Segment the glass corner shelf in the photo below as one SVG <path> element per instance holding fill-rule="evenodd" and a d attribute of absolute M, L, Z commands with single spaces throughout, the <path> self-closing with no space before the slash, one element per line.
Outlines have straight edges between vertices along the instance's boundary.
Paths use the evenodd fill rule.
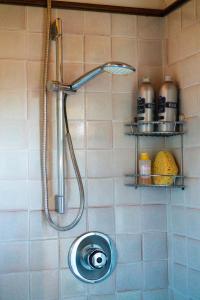
<path fill-rule="evenodd" d="M 162 121 L 142 122 L 141 121 L 139 122 L 134 122 L 126 123 L 125 126 L 129 128 L 129 131 L 128 131 L 124 134 L 132 136 L 156 136 L 167 137 L 172 136 L 183 135 L 184 133 L 183 129 L 184 121 L 178 121 L 174 122 Z M 139 126 L 141 126 L 142 125 L 154 125 L 155 129 L 154 131 L 150 132 L 143 132 L 139 131 Z M 173 131 L 159 131 L 157 126 L 161 124 L 168 124 L 172 125 L 173 129 Z"/>
<path fill-rule="evenodd" d="M 140 175 L 138 174 L 126 174 L 125 177 L 128 178 L 134 178 L 134 180 L 130 182 L 125 183 L 126 186 L 135 187 L 136 189 L 140 187 L 146 187 L 165 188 L 179 188 L 183 190 L 185 189 L 184 182 L 184 178 L 186 178 L 182 175 L 167 175 L 169 174 L 163 175 L 159 174 L 147 176 L 152 178 L 151 182 L 152 180 L 153 182 L 153 178 L 158 177 L 166 177 L 172 179 L 172 183 L 170 184 L 155 184 L 153 183 L 149 184 L 145 184 L 139 183 L 139 179 Z"/>

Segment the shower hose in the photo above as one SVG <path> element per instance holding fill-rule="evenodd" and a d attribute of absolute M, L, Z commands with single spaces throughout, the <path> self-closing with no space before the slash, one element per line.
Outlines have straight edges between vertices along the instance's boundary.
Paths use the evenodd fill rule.
<path fill-rule="evenodd" d="M 84 210 L 84 205 L 85 201 L 83 185 L 79 169 L 76 159 L 73 146 L 68 124 L 67 111 L 67 95 L 64 96 L 64 117 L 66 129 L 66 138 L 68 145 L 71 158 L 77 181 L 80 195 L 80 204 L 78 212 L 76 216 L 73 221 L 69 224 L 65 226 L 61 226 L 55 223 L 52 218 L 50 213 L 49 206 L 48 178 L 48 170 L 47 166 L 48 156 L 48 149 L 47 151 L 48 143 L 47 137 L 48 135 L 48 123 L 47 119 L 48 113 L 48 97 L 46 88 L 47 84 L 49 69 L 49 62 L 50 46 L 51 42 L 50 38 L 51 18 L 51 0 L 47 0 L 47 16 L 46 25 L 45 48 L 44 58 L 43 75 L 42 102 L 42 109 L 41 132 L 41 164 L 42 186 L 42 194 L 44 205 L 45 215 L 49 224 L 55 229 L 59 231 L 65 231 L 69 230 L 73 228 L 77 225 L 81 218 Z M 65 146 L 65 152 L 66 150 L 66 144 Z"/>

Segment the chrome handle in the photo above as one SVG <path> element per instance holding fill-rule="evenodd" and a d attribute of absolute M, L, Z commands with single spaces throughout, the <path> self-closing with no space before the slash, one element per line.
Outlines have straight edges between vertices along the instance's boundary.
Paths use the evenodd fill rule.
<path fill-rule="evenodd" d="M 102 251 L 98 249 L 96 249 L 88 255 L 88 262 L 91 266 L 92 267 L 97 269 L 101 269 L 102 268 L 106 265 L 107 261 L 107 258 L 106 254 Z"/>

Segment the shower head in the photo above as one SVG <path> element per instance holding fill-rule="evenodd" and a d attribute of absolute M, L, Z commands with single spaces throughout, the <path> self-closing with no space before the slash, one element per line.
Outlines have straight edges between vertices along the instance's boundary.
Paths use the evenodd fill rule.
<path fill-rule="evenodd" d="M 89 81 L 96 77 L 98 75 L 104 72 L 107 72 L 112 74 L 123 75 L 129 74 L 135 71 L 135 68 L 125 63 L 119 62 L 110 62 L 103 64 L 83 75 L 76 80 L 70 84 L 70 88 L 72 91 L 76 91 Z"/>
<path fill-rule="evenodd" d="M 108 73 L 119 75 L 126 75 L 132 73 L 134 70 L 135 72 L 135 68 L 127 64 L 119 62 L 109 62 L 105 64 L 102 67 L 103 71 L 110 72 Z"/>

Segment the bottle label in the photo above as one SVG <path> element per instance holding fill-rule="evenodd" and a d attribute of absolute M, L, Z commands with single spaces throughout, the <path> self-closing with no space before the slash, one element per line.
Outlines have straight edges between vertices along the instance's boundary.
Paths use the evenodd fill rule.
<path fill-rule="evenodd" d="M 140 175 L 143 176 L 147 176 L 151 175 L 151 166 L 149 165 L 140 165 Z"/>
<path fill-rule="evenodd" d="M 137 102 L 137 114 L 141 114 L 145 113 L 145 109 L 147 108 L 148 109 L 154 109 L 155 107 L 155 103 L 151 102 L 153 103 L 145 103 L 145 98 L 138 97 Z"/>
<path fill-rule="evenodd" d="M 147 103 L 145 104 L 145 108 L 152 109 L 154 109 L 155 105 L 155 103 L 151 102 L 153 103 Z"/>
<path fill-rule="evenodd" d="M 177 103 L 175 102 L 166 102 L 166 107 L 168 108 L 177 109 Z"/>
<path fill-rule="evenodd" d="M 166 101 L 166 98 L 161 96 L 159 98 L 158 113 L 163 113 L 165 112 L 165 108 L 177 109 L 177 103 L 175 102 Z"/>
<path fill-rule="evenodd" d="M 145 113 L 145 99 L 140 97 L 138 97 L 137 102 L 137 114 L 141 114 Z"/>
<path fill-rule="evenodd" d="M 159 98 L 158 113 L 164 113 L 165 112 L 166 98 L 161 96 Z"/>

